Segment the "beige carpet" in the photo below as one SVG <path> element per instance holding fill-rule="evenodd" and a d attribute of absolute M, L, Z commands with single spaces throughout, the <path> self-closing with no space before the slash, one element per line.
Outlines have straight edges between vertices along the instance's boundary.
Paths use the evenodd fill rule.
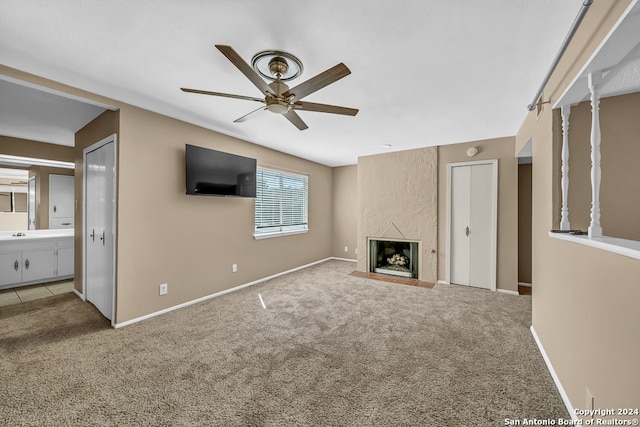
<path fill-rule="evenodd" d="M 455 286 L 438 285 L 429 290 L 350 276 L 354 263 L 330 261 L 283 277 L 114 331 L 95 309 L 71 293 L 0 309 L 0 425 L 67 426 L 109 425 L 114 426 L 306 426 L 503 426 L 505 419 L 569 417 L 530 334 L 531 300 L 529 296 L 514 296 Z"/>

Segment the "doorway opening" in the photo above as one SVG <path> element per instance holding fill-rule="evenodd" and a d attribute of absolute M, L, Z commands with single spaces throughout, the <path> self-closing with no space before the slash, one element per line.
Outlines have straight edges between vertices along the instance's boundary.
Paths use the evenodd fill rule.
<path fill-rule="evenodd" d="M 533 141 L 531 138 L 517 156 L 518 164 L 518 292 L 522 295 L 532 295 L 532 159 L 532 149 Z"/>

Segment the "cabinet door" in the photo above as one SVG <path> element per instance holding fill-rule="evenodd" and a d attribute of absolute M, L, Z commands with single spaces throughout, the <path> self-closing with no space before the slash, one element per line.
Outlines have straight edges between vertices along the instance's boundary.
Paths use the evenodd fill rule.
<path fill-rule="evenodd" d="M 50 220 L 53 218 L 74 218 L 74 176 L 58 175 L 52 175 L 49 176 L 49 191 L 50 195 L 49 204 L 49 216 Z"/>
<path fill-rule="evenodd" d="M 22 281 L 26 282 L 41 279 L 54 277 L 54 253 L 53 249 L 46 249 L 42 250 L 23 251 L 22 255 Z"/>
<path fill-rule="evenodd" d="M 73 247 L 69 248 L 58 248 L 57 271 L 57 276 L 66 276 L 74 274 L 74 248 Z"/>
<path fill-rule="evenodd" d="M 22 282 L 22 255 L 19 251 L 14 253 L 0 253 L 0 286 Z"/>

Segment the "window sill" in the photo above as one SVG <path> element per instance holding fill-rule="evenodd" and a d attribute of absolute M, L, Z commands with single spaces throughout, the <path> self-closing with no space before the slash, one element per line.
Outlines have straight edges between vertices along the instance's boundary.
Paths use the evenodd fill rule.
<path fill-rule="evenodd" d="M 605 236 L 597 238 L 590 238 L 585 235 L 572 235 L 564 233 L 558 233 L 548 232 L 549 236 L 556 239 L 568 241 L 588 246 L 615 253 L 636 259 L 640 259 L 640 241 L 630 240 Z"/>
<path fill-rule="evenodd" d="M 258 234 L 254 234 L 254 238 L 255 240 L 259 240 L 277 237 L 293 235 L 299 234 L 303 234 L 308 232 L 308 230 L 295 230 L 291 231 L 284 231 L 269 233 Z"/>

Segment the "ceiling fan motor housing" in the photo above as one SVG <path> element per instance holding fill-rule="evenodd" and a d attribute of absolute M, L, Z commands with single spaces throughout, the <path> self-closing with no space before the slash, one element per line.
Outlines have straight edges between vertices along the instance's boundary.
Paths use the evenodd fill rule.
<path fill-rule="evenodd" d="M 286 76 L 289 67 L 287 62 L 285 58 L 278 56 L 272 58 L 269 62 L 269 69 L 271 73 L 276 79 L 280 79 L 284 76 Z"/>

